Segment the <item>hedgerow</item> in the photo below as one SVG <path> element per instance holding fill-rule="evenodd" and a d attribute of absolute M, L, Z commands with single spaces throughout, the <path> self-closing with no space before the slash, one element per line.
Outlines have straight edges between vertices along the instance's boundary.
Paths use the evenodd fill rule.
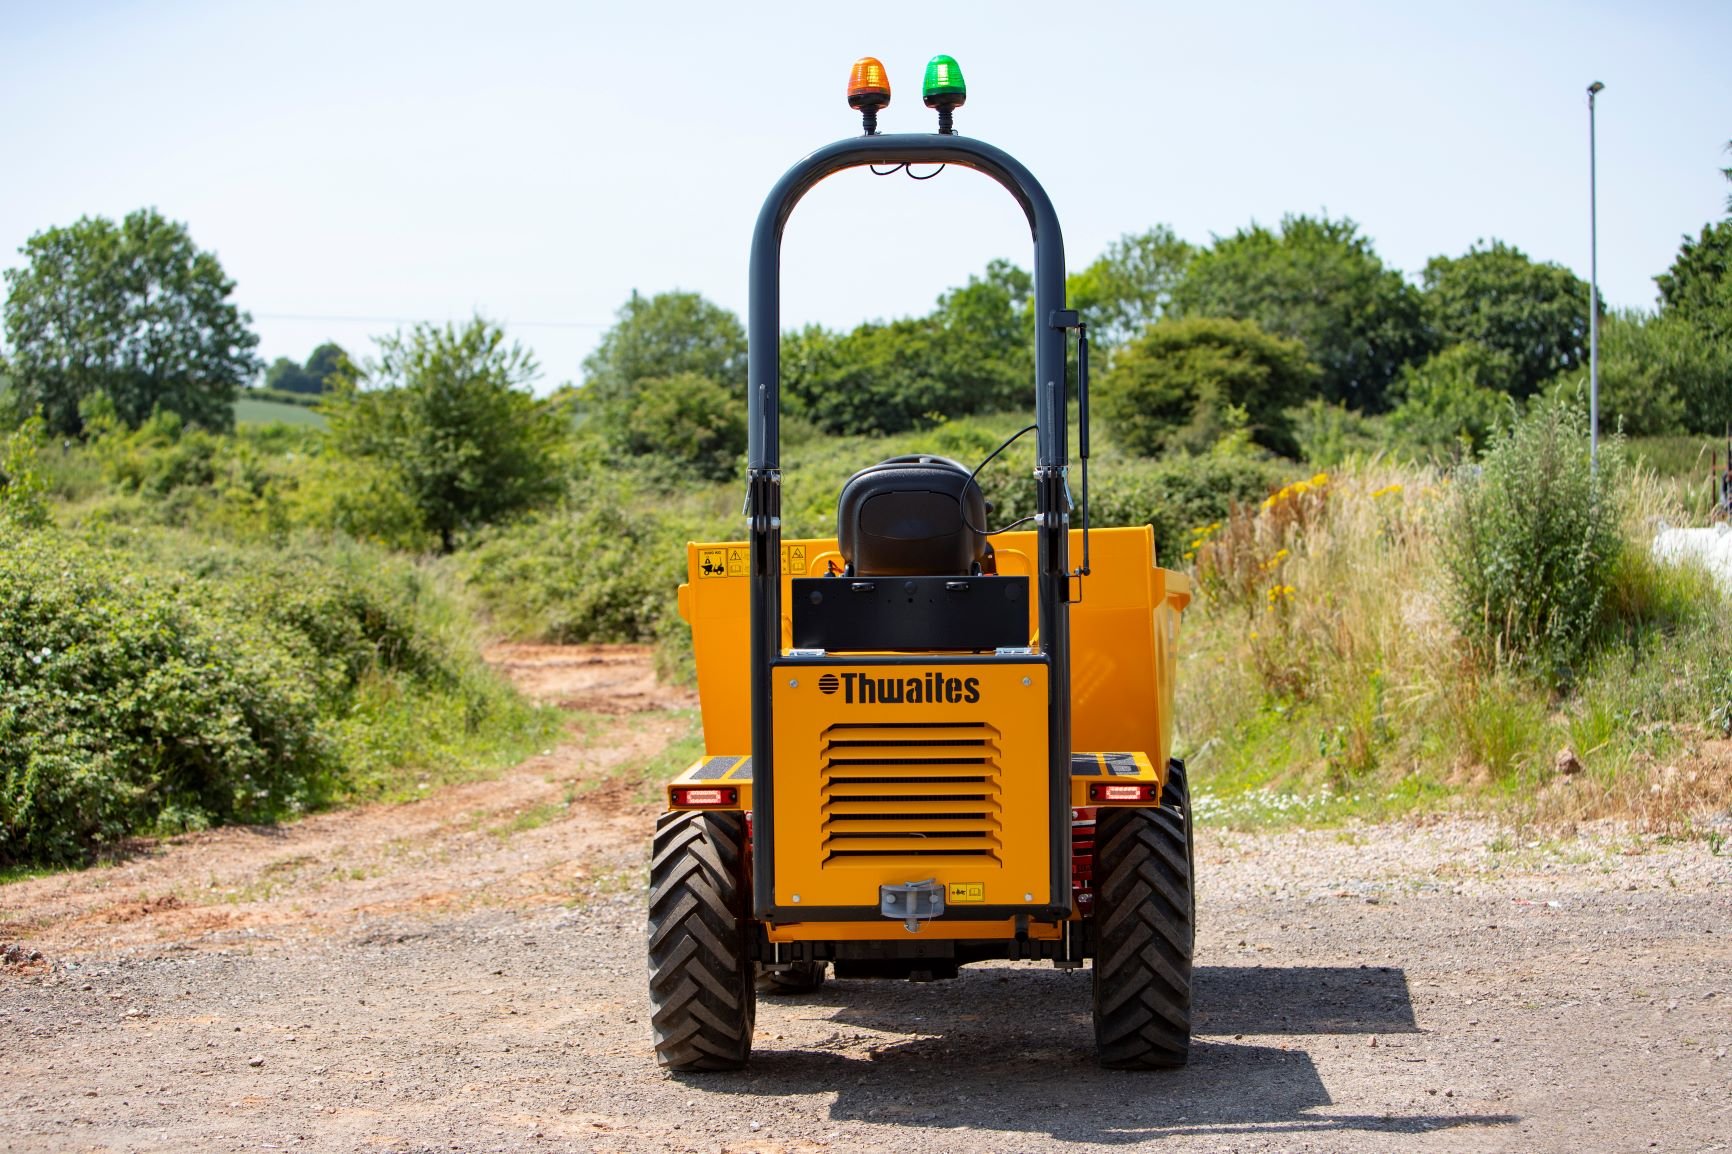
<path fill-rule="evenodd" d="M 274 820 L 344 797 L 384 794 L 405 768 L 437 768 L 501 745 L 514 749 L 545 735 L 548 723 L 482 668 L 458 609 L 416 566 L 349 543 L 268 550 L 202 543 L 183 533 L 116 530 L 89 539 L 60 531 L 0 528 L 0 864 L 79 862 L 130 834 L 175 832 L 217 824 Z"/>

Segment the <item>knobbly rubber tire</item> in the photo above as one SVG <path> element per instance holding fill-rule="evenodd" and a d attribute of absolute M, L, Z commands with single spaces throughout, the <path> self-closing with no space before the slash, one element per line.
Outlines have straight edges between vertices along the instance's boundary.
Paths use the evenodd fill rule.
<path fill-rule="evenodd" d="M 750 1053 L 755 1017 L 756 987 L 748 946 L 747 898 L 744 877 L 745 820 L 739 812 L 665 812 L 657 821 L 652 857 L 648 936 L 652 1025 L 657 1059 L 661 1066 L 678 1071 L 734 1070 L 744 1066 Z"/>
<path fill-rule="evenodd" d="M 1192 809 L 1189 804 L 1187 771 L 1184 761 L 1175 758 L 1168 761 L 1168 775 L 1162 791 L 1161 806 L 1177 809 L 1183 813 L 1187 864 L 1191 880 L 1191 913 L 1194 937 L 1196 922 L 1194 840 L 1194 826 Z"/>
<path fill-rule="evenodd" d="M 823 985 L 826 977 L 827 963 L 822 961 L 795 962 L 785 969 L 770 969 L 759 964 L 756 984 L 758 993 L 769 995 L 796 995 L 813 993 Z"/>
<path fill-rule="evenodd" d="M 1098 1060 L 1105 1068 L 1142 1070 L 1183 1067 L 1189 1056 L 1194 914 L 1188 831 L 1188 808 L 1164 805 L 1159 808 L 1100 808 L 1098 812 L 1093 975 L 1094 1020 Z"/>

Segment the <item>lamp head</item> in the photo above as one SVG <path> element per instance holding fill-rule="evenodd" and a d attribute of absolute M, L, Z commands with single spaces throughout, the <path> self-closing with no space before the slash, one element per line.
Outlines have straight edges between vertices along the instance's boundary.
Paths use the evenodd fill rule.
<path fill-rule="evenodd" d="M 933 57 L 927 64 L 923 82 L 923 99 L 926 106 L 939 111 L 939 133 L 948 134 L 952 132 L 952 114 L 954 109 L 963 105 L 966 100 L 966 86 L 960 67 L 953 57 L 941 54 Z"/>
<path fill-rule="evenodd" d="M 1604 89 L 1605 86 L 1602 82 L 1596 81 L 1589 85 L 1587 90 L 1591 97 Z"/>

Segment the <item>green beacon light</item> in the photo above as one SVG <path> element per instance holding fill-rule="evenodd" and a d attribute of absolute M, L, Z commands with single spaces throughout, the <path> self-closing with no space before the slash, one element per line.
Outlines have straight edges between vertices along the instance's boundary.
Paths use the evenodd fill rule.
<path fill-rule="evenodd" d="M 923 99 L 927 107 L 937 109 L 939 114 L 939 133 L 949 135 L 954 133 L 952 114 L 954 109 L 963 105 L 966 99 L 966 86 L 961 69 L 956 60 L 948 55 L 936 55 L 927 63 L 923 83 Z"/>

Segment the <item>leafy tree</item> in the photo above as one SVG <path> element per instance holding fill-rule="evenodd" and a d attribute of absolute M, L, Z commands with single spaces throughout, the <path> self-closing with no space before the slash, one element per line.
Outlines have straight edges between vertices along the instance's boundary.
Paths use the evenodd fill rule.
<path fill-rule="evenodd" d="M 1722 168 L 1721 172 L 1728 182 L 1732 182 L 1732 167 Z M 1727 213 L 1732 216 L 1732 193 L 1729 193 L 1727 199 Z M 1725 152 L 1732 153 L 1732 141 L 1729 141 L 1725 147 Z"/>
<path fill-rule="evenodd" d="M 27 265 L 5 272 L 8 292 L 4 310 L 14 405 L 26 412 L 41 409 L 51 433 L 74 436 L 82 431 L 80 405 L 98 393 L 108 396 L 120 420 L 135 428 L 159 408 L 211 429 L 232 428 L 232 404 L 240 385 L 258 372 L 257 338 L 248 327 L 250 318 L 229 300 L 234 288 L 214 254 L 196 248 L 186 227 L 146 208 L 129 214 L 119 225 L 97 216 L 35 234 L 19 249 Z"/>
<path fill-rule="evenodd" d="M 1732 417 L 1732 343 L 1711 338 L 1699 328 L 1672 312 L 1651 316 L 1632 311 L 1612 314 L 1602 326 L 1600 338 L 1600 411 L 1603 429 L 1620 428 L 1627 435 L 1654 435 L 1685 432 L 1716 432 Z"/>
<path fill-rule="evenodd" d="M 1589 286 L 1561 264 L 1535 262 L 1515 247 L 1494 239 L 1488 247 L 1477 244 L 1461 257 L 1433 257 L 1423 273 L 1427 319 L 1445 346 L 1473 341 L 1509 357 L 1513 371 L 1507 387 L 1514 395 L 1526 397 L 1559 373 L 1585 365 L 1588 345 Z"/>
<path fill-rule="evenodd" d="M 324 392 L 330 390 L 335 378 L 352 371 L 353 366 L 347 353 L 341 346 L 333 342 L 325 342 L 314 349 L 307 359 L 304 371 L 313 383 L 312 392 Z"/>
<path fill-rule="evenodd" d="M 1732 216 L 1717 223 L 1705 225 L 1696 240 L 1684 239 L 1677 257 L 1667 272 L 1654 278 L 1659 288 L 1662 314 L 1682 320 L 1699 329 L 1707 338 L 1718 341 L 1732 341 Z"/>
<path fill-rule="evenodd" d="M 1196 251 L 1193 245 L 1178 238 L 1169 225 L 1159 225 L 1141 234 L 1124 234 L 1090 265 L 1066 279 L 1068 304 L 1081 312 L 1089 327 L 1090 342 L 1112 350 L 1137 336 L 1167 313 L 1174 291 Z"/>
<path fill-rule="evenodd" d="M 1369 412 L 1386 408 L 1386 391 L 1402 366 L 1429 353 L 1431 343 L 1424 329 L 1420 295 L 1398 272 L 1386 269 L 1353 220 L 1302 216 L 1286 216 L 1277 232 L 1255 224 L 1199 253 L 1172 291 L 1172 309 L 1182 317 L 1226 317 L 1252 321 L 1269 334 L 1301 341 L 1319 369 L 1322 395 Z"/>
<path fill-rule="evenodd" d="M 367 362 L 357 379 L 340 378 L 338 392 L 326 403 L 334 446 L 344 455 L 371 460 L 395 472 L 428 531 L 438 536 L 443 552 L 452 552 L 458 534 L 527 509 L 558 492 L 561 476 L 560 448 L 567 425 L 554 407 L 533 397 L 527 386 L 539 373 L 530 354 L 514 342 L 507 346 L 503 330 L 478 317 L 463 327 L 424 325 L 379 340 L 379 359 Z"/>
<path fill-rule="evenodd" d="M 1404 443 L 1416 449 L 1443 450 L 1464 440 L 1477 450 L 1485 445 L 1490 434 L 1512 416 L 1508 386 L 1516 371 L 1514 359 L 1502 351 L 1475 343 L 1459 343 L 1440 351 L 1419 365 L 1404 367 L 1391 392 L 1400 400 L 1387 419 L 1391 431 Z"/>
<path fill-rule="evenodd" d="M 863 324 L 845 335 L 811 328 L 795 337 L 797 361 L 784 361 L 783 390 L 790 407 L 829 432 L 841 434 L 883 434 L 904 431 L 923 423 L 928 416 L 961 409 L 946 410 L 946 388 L 935 368 L 941 356 L 939 331 L 928 319 L 908 319 Z"/>
<path fill-rule="evenodd" d="M 584 363 L 585 389 L 591 402 L 604 412 L 609 406 L 629 408 L 640 381 L 691 373 L 722 384 L 733 395 L 743 398 L 747 366 L 745 333 L 736 315 L 695 293 L 674 291 L 643 298 L 635 292 L 617 314 L 618 319 Z"/>
<path fill-rule="evenodd" d="M 1252 441 L 1282 454 L 1293 455 L 1297 447 L 1286 410 L 1299 403 L 1316 384 L 1319 373 L 1300 342 L 1271 335 L 1252 322 L 1222 318 L 1196 317 L 1161 322 L 1124 348 L 1100 382 L 1098 398 L 1109 427 L 1130 451 L 1150 456 L 1171 450 L 1206 450 L 1233 427 L 1231 409 L 1243 412 Z"/>
<path fill-rule="evenodd" d="M 671 377 L 647 379 L 638 383 L 636 401 L 625 419 L 625 448 L 635 455 L 656 455 L 674 462 L 686 474 L 708 480 L 732 479 L 747 446 L 746 412 L 738 397 L 716 382 L 689 372 Z"/>
<path fill-rule="evenodd" d="M 309 357 L 304 367 L 291 358 L 279 356 L 266 371 L 264 384 L 266 388 L 311 395 L 324 393 L 332 379 L 351 368 L 346 352 L 337 344 L 328 342 L 317 347 Z"/>
<path fill-rule="evenodd" d="M 264 381 L 264 388 L 297 393 L 311 394 L 319 391 L 315 381 L 298 362 L 288 357 L 277 357 L 266 370 Z"/>
<path fill-rule="evenodd" d="M 815 326 L 783 336 L 782 350 L 784 398 L 790 408 L 832 433 L 875 434 L 899 432 L 955 415 L 1030 405 L 1033 376 L 1032 280 L 1027 272 L 1005 261 L 993 261 L 983 277 L 971 277 L 965 286 L 944 293 L 929 316 L 863 324 L 847 334 L 836 334 Z"/>

